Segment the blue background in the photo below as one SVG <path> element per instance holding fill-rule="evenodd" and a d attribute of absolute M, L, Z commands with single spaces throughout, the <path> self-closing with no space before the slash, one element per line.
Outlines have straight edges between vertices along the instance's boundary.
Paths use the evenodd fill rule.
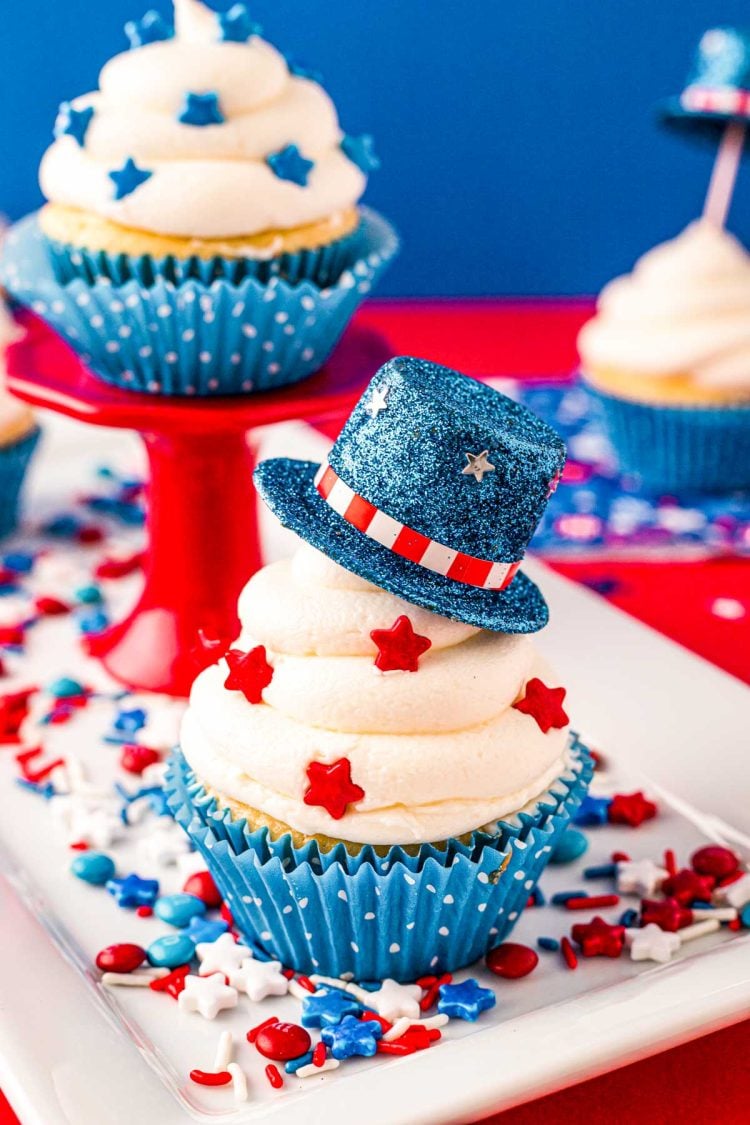
<path fill-rule="evenodd" d="M 717 23 L 750 22 L 747 2 L 702 0 L 432 0 L 255 0 L 250 9 L 273 43 L 321 72 L 348 132 L 373 132 L 384 167 L 372 179 L 367 199 L 394 220 L 403 236 L 403 253 L 380 291 L 395 294 L 590 294 L 654 243 L 671 235 L 700 211 L 711 166 L 712 151 L 663 134 L 654 123 L 653 104 L 681 88 L 702 30 Z M 4 0 L 0 49 L 0 210 L 15 218 L 41 203 L 35 176 L 60 101 L 95 87 L 99 66 L 126 44 L 121 27 L 152 5 L 169 12 L 167 0 Z M 747 241 L 750 237 L 750 167 L 745 165 L 729 225 Z"/>

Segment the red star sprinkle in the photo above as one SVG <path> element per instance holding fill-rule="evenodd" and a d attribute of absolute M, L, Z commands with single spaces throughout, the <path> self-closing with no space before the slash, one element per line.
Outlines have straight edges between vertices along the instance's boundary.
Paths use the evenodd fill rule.
<path fill-rule="evenodd" d="M 330 765 L 318 762 L 311 762 L 307 770 L 307 776 L 310 784 L 304 795 L 304 803 L 310 806 L 324 807 L 333 819 L 338 820 L 344 816 L 350 803 L 354 803 L 364 798 L 365 794 L 363 789 L 351 781 L 351 764 L 348 759 L 343 758 Z"/>
<path fill-rule="evenodd" d="M 669 877 L 662 885 L 663 893 L 686 907 L 694 901 L 701 901 L 710 902 L 716 879 L 709 875 L 701 875 L 688 869 L 684 869 Z"/>
<path fill-rule="evenodd" d="M 551 728 L 560 729 L 566 726 L 569 720 L 567 715 L 562 706 L 567 690 L 563 688 L 548 688 L 539 678 L 533 678 L 526 683 L 524 697 L 513 704 L 514 709 L 530 716 L 535 720 L 543 733 L 547 733 Z"/>
<path fill-rule="evenodd" d="M 0 696 L 0 744 L 17 743 L 19 739 L 19 730 L 28 713 L 30 699 L 37 689 L 34 688 Z"/>
<path fill-rule="evenodd" d="M 271 683 L 273 676 L 273 667 L 267 662 L 265 646 L 260 645 L 246 653 L 236 649 L 230 649 L 226 655 L 226 660 L 231 672 L 223 685 L 229 690 L 241 691 L 247 700 L 253 704 L 262 703 L 262 690 Z"/>
<path fill-rule="evenodd" d="M 597 916 L 589 923 L 573 925 L 571 932 L 572 938 L 579 945 L 585 957 L 600 956 L 606 956 L 612 958 L 619 957 L 624 947 L 625 927 L 621 925 L 614 925 L 607 923 L 601 916 Z"/>
<path fill-rule="evenodd" d="M 646 820 L 654 818 L 657 814 L 657 805 L 646 798 L 641 790 L 629 795 L 618 794 L 614 796 L 608 810 L 608 819 L 610 823 L 625 824 L 635 827 L 639 826 Z"/>
<path fill-rule="evenodd" d="M 184 965 L 176 968 L 163 977 L 152 980 L 149 984 L 149 988 L 156 992 L 165 992 L 176 999 L 185 987 L 185 980 L 190 972 L 190 965 Z"/>
<path fill-rule="evenodd" d="M 664 930 L 671 932 L 676 932 L 681 928 L 692 923 L 692 912 L 674 899 L 669 899 L 662 901 L 644 899 L 641 904 L 641 925 L 643 926 L 654 923 Z"/>
<path fill-rule="evenodd" d="M 401 615 L 390 629 L 377 629 L 372 631 L 370 635 L 379 652 L 375 660 L 375 667 L 382 672 L 395 671 L 417 672 L 419 659 L 431 646 L 431 639 L 416 633 L 408 616 Z"/>

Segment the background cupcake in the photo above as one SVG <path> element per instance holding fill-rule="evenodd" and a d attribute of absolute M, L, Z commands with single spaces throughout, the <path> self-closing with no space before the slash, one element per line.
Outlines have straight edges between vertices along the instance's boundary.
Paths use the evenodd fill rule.
<path fill-rule="evenodd" d="M 5 360 L 7 348 L 22 335 L 22 331 L 10 316 L 0 291 L 0 536 L 6 536 L 17 526 L 20 492 L 29 463 L 39 439 L 39 432 L 32 411 L 5 390 Z"/>
<path fill-rule="evenodd" d="M 154 13 L 126 28 L 133 49 L 110 60 L 101 73 L 99 90 L 61 105 L 53 143 L 41 163 L 40 181 L 48 203 L 39 216 L 39 230 L 54 276 L 65 292 L 46 301 L 28 261 L 30 230 L 5 271 L 20 300 L 32 299 L 104 377 L 127 386 L 169 393 L 220 393 L 264 388 L 298 379 L 321 366 L 357 305 L 396 248 L 388 224 L 358 207 L 370 172 L 377 164 L 370 137 L 342 133 L 334 105 L 319 84 L 290 67 L 282 54 L 262 38 L 243 3 L 219 14 L 199 0 L 174 0 L 174 27 Z"/>
<path fill-rule="evenodd" d="M 352 973 L 359 979 L 413 979 L 437 966 L 449 970 L 476 959 L 511 929 L 582 795 L 590 772 L 587 752 L 569 730 L 563 690 L 526 635 L 547 621 L 540 592 L 516 568 L 564 459 L 562 444 L 542 422 L 487 387 L 422 361 L 397 360 L 381 369 L 335 445 L 328 467 L 285 461 L 264 462 L 257 475 L 261 493 L 283 521 L 327 554 L 304 545 L 293 560 L 268 566 L 252 579 L 239 601 L 243 631 L 234 649 L 196 680 L 170 779 L 174 812 L 208 862 L 243 932 L 300 972 Z M 406 494 L 421 508 L 396 536 L 385 533 L 399 519 Z M 357 491 L 343 481 L 344 466 L 353 481 L 355 465 L 370 480 Z M 434 472 L 442 486 L 427 504 L 425 484 Z"/>
<path fill-rule="evenodd" d="M 706 221 L 694 223 L 673 240 L 655 248 L 639 260 L 631 274 L 609 283 L 599 298 L 596 315 L 581 331 L 578 342 L 584 377 L 602 402 L 610 433 L 622 469 L 639 474 L 648 487 L 665 490 L 721 490 L 750 486 L 750 256 L 732 235 Z"/>

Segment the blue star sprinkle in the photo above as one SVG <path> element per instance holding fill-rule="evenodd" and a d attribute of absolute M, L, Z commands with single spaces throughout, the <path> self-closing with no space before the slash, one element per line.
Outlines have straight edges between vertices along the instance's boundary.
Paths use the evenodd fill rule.
<path fill-rule="evenodd" d="M 237 3 L 224 13 L 218 13 L 218 20 L 223 40 L 229 42 L 245 43 L 252 37 L 261 34 L 262 28 L 258 24 L 253 22 L 250 16 L 246 5 L 242 3 Z"/>
<path fill-rule="evenodd" d="M 184 932 L 196 945 L 201 943 L 210 944 L 214 942 L 229 929 L 228 923 L 222 920 L 207 920 L 202 917 L 193 917 Z"/>
<path fill-rule="evenodd" d="M 142 708 L 136 708 L 131 710 L 123 710 L 119 712 L 113 725 L 113 729 L 120 734 L 128 735 L 132 735 L 138 732 L 146 724 L 147 714 Z"/>
<path fill-rule="evenodd" d="M 323 990 L 303 999 L 303 1007 L 301 1022 L 304 1027 L 320 1028 L 337 1025 L 344 1017 L 356 1015 L 360 1010 L 360 1006 L 354 999 L 343 992 L 332 990 Z"/>
<path fill-rule="evenodd" d="M 152 177 L 152 172 L 138 167 L 130 156 L 125 162 L 122 169 L 107 173 L 115 186 L 115 199 L 120 200 L 131 194 L 139 187 Z"/>
<path fill-rule="evenodd" d="M 438 1012 L 453 1018 L 476 1022 L 481 1012 L 493 1008 L 496 1003 L 496 996 L 492 990 L 480 986 L 473 977 L 459 984 L 450 984 L 442 985 L 439 990 Z"/>
<path fill-rule="evenodd" d="M 126 877 L 111 879 L 106 884 L 106 888 L 115 899 L 118 905 L 123 908 L 143 906 L 152 906 L 159 892 L 159 884 L 157 880 L 142 879 L 136 874 L 132 873 Z"/>
<path fill-rule="evenodd" d="M 374 150 L 374 138 L 367 133 L 357 137 L 346 135 L 341 142 L 340 147 L 346 157 L 351 161 L 365 174 L 379 169 L 381 165 L 380 161 Z"/>
<path fill-rule="evenodd" d="M 296 145 L 290 144 L 278 152 L 267 157 L 266 161 L 273 172 L 279 179 L 290 181 L 300 186 L 306 186 L 309 174 L 314 166 L 314 162 L 307 159 L 302 155 Z"/>
<path fill-rule="evenodd" d="M 377 1042 L 383 1035 L 382 1025 L 376 1020 L 360 1020 L 349 1014 L 336 1026 L 324 1027 L 321 1033 L 322 1041 L 330 1048 L 333 1059 L 344 1060 L 355 1056 L 372 1057 L 377 1051 Z"/>
<path fill-rule="evenodd" d="M 581 826 L 596 826 L 606 824 L 608 820 L 608 810 L 611 803 L 611 798 L 587 795 L 583 799 L 579 808 L 573 819 L 575 824 Z"/>
<path fill-rule="evenodd" d="M 168 40 L 174 37 L 174 29 L 162 17 L 156 10 L 150 10 L 143 18 L 137 21 L 129 21 L 125 26 L 125 33 L 129 40 L 131 48 L 137 48 L 151 43 Z"/>
<path fill-rule="evenodd" d="M 183 124 L 200 127 L 223 124 L 226 120 L 220 106 L 218 93 L 213 92 L 198 94 L 188 92 L 186 96 L 184 106 L 179 116 L 179 121 Z"/>
<path fill-rule="evenodd" d="M 88 106 L 78 111 L 71 103 L 66 101 L 61 104 L 55 126 L 54 135 L 56 139 L 67 135 L 73 137 L 81 148 L 83 148 L 87 132 L 95 113 L 94 107 Z"/>

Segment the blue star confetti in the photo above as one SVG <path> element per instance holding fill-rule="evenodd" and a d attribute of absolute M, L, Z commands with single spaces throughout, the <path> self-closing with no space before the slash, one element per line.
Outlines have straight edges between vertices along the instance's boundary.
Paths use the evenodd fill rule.
<path fill-rule="evenodd" d="M 128 710 L 120 710 L 113 725 L 113 730 L 119 734 L 124 736 L 131 737 L 144 727 L 147 719 L 147 714 L 145 710 L 141 708 L 135 708 Z"/>
<path fill-rule="evenodd" d="M 220 106 L 218 93 L 212 92 L 201 94 L 187 92 L 184 107 L 179 116 L 179 121 L 183 124 L 199 127 L 223 124 L 226 120 Z"/>
<path fill-rule="evenodd" d="M 333 1059 L 344 1060 L 355 1056 L 370 1057 L 375 1055 L 377 1048 L 377 1042 L 383 1035 L 382 1025 L 376 1020 L 360 1020 L 349 1014 L 338 1025 L 323 1027 L 320 1038 L 330 1049 Z"/>
<path fill-rule="evenodd" d="M 222 920 L 207 920 L 201 917 L 193 917 L 184 932 L 196 944 L 211 944 L 228 931 L 229 927 L 228 923 Z"/>
<path fill-rule="evenodd" d="M 332 990 L 323 990 L 303 999 L 301 1022 L 304 1027 L 321 1028 L 339 1024 L 344 1017 L 357 1015 L 360 1010 L 360 1006 L 354 999 L 343 992 Z"/>
<path fill-rule="evenodd" d="M 127 22 L 124 30 L 132 48 L 138 48 L 151 43 L 168 40 L 174 37 L 174 30 L 156 10 L 149 10 L 141 20 Z"/>
<path fill-rule="evenodd" d="M 118 905 L 123 908 L 129 908 L 141 906 L 152 906 L 159 893 L 159 884 L 157 880 L 143 879 L 134 873 L 132 873 L 126 877 L 111 879 L 106 884 L 106 889 L 115 899 Z"/>
<path fill-rule="evenodd" d="M 612 802 L 609 797 L 595 797 L 589 794 L 584 797 L 573 819 L 575 824 L 579 826 L 599 826 L 607 823 L 609 808 Z"/>
<path fill-rule="evenodd" d="M 227 42 L 245 43 L 252 37 L 261 34 L 263 28 L 251 19 L 246 5 L 242 3 L 237 3 L 224 13 L 218 13 L 218 20 L 223 40 Z"/>
<path fill-rule="evenodd" d="M 300 186 L 307 186 L 309 174 L 315 164 L 303 156 L 296 145 L 290 144 L 278 152 L 267 157 L 266 162 L 276 176 L 280 179 L 292 182 Z"/>
<path fill-rule="evenodd" d="M 55 125 L 54 135 L 56 139 L 66 136 L 72 136 L 80 147 L 84 147 L 86 135 L 95 113 L 94 107 L 88 106 L 77 110 L 69 101 L 61 103 Z"/>
<path fill-rule="evenodd" d="M 367 133 L 357 137 L 346 135 L 341 142 L 341 149 L 346 157 L 351 161 L 365 174 L 379 169 L 381 165 L 380 161 L 374 149 L 374 138 Z"/>
<path fill-rule="evenodd" d="M 442 985 L 439 990 L 438 1012 L 447 1015 L 451 1018 L 456 1018 L 469 1021 L 476 1021 L 481 1013 L 494 1007 L 496 1003 L 496 996 L 492 990 L 480 986 L 473 977 L 459 984 L 450 984 Z"/>
<path fill-rule="evenodd" d="M 151 178 L 153 174 L 151 171 L 139 168 L 132 157 L 128 157 L 121 169 L 107 173 L 115 186 L 115 199 L 119 201 L 131 194 Z"/>

